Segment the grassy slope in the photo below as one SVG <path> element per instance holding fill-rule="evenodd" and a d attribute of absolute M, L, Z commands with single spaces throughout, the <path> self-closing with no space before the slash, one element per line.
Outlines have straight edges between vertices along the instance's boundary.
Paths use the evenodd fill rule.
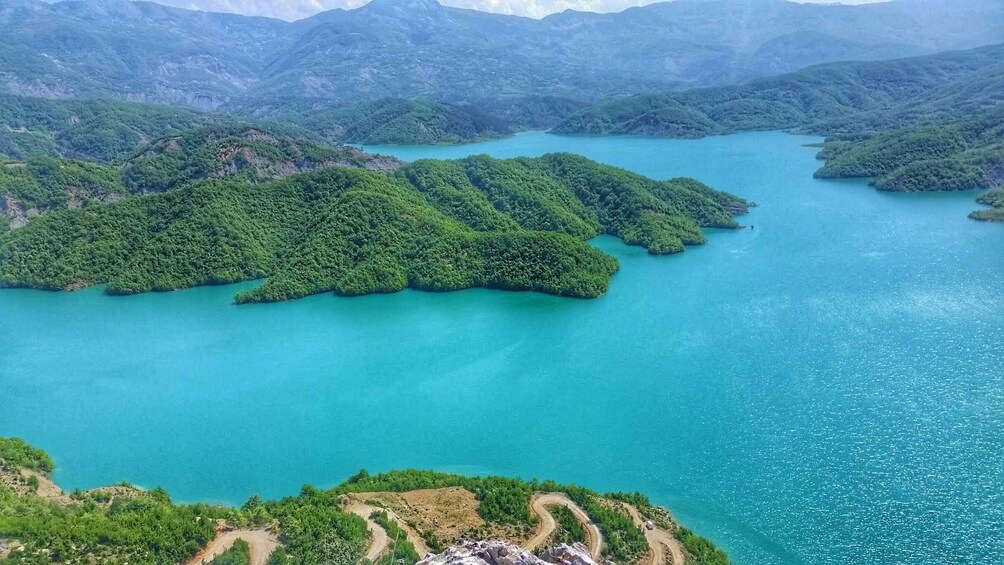
<path fill-rule="evenodd" d="M 499 160 L 480 156 L 452 162 L 420 161 L 391 176 L 358 170 L 330 169 L 252 185 L 245 179 L 210 180 L 168 192 L 97 207 L 54 212 L 0 238 L 0 285 L 57 289 L 73 285 L 107 283 L 110 293 L 132 293 L 267 278 L 261 286 L 237 297 L 242 302 L 286 300 L 328 290 L 347 295 L 394 291 L 409 287 L 435 291 L 477 287 L 538 291 L 590 298 L 605 293 L 617 261 L 588 246 L 584 239 L 606 232 L 657 254 L 681 252 L 685 245 L 704 243 L 700 227 L 738 227 L 731 214 L 745 212 L 746 202 L 688 179 L 656 181 L 572 155 L 558 154 L 534 159 Z"/>

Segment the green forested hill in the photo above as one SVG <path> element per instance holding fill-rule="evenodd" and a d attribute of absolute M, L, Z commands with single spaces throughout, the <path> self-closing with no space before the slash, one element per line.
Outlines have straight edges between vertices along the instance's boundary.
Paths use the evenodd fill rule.
<path fill-rule="evenodd" d="M 3 201 L 0 212 L 8 212 L 8 208 L 16 206 L 26 210 L 35 210 L 40 213 L 66 207 L 79 207 L 88 203 L 113 201 L 129 193 L 116 167 L 80 161 L 61 160 L 49 157 L 37 157 L 24 162 L 0 162 L 0 197 Z"/>
<path fill-rule="evenodd" d="M 506 121 L 489 115 L 469 106 L 400 99 L 384 99 L 379 101 L 349 106 L 317 107 L 311 104 L 291 102 L 271 107 L 254 104 L 248 113 L 254 117 L 293 123 L 333 141 L 358 144 L 430 144 L 463 143 L 510 135 L 514 131 Z"/>
<path fill-rule="evenodd" d="M 224 118 L 173 107 L 108 100 L 52 100 L 0 94 L 0 157 L 22 160 L 35 155 L 44 155 L 100 162 L 111 162 L 135 151 L 144 143 L 174 132 L 224 122 Z"/>
<path fill-rule="evenodd" d="M 37 216 L 63 208 L 80 208 L 91 204 L 113 202 L 131 194 L 151 193 L 174 189 L 203 179 L 217 177 L 239 177 L 251 182 L 262 182 L 299 172 L 331 167 L 356 167 L 374 170 L 392 171 L 402 164 L 394 159 L 370 155 L 354 148 L 317 143 L 282 135 L 272 130 L 254 126 L 216 126 L 189 130 L 154 141 L 122 162 L 115 165 L 56 159 L 52 157 L 33 157 L 23 162 L 0 161 L 0 233 L 7 227 L 21 227 Z"/>
<path fill-rule="evenodd" d="M 946 120 L 937 124 L 903 128 L 878 134 L 859 136 L 837 136 L 828 140 L 818 156 L 827 162 L 815 175 L 821 178 L 840 178 L 871 177 L 875 188 L 888 191 L 939 191 L 985 189 L 1004 185 L 1004 103 L 993 108 L 964 118 Z M 980 198 L 980 202 L 992 206 L 990 210 L 978 210 L 969 215 L 972 219 L 1004 221 L 1004 202 L 999 199 L 999 190 L 990 192 Z"/>
<path fill-rule="evenodd" d="M 993 187 L 1004 183 L 1004 44 L 972 50 L 883 62 L 829 64 L 778 77 L 757 80 L 743 86 L 627 98 L 594 107 L 573 115 L 555 128 L 555 132 L 661 135 L 676 137 L 701 137 L 745 130 L 784 129 L 830 136 L 819 156 L 827 162 L 815 175 L 822 178 L 873 177 L 876 188 L 893 191 L 961 190 Z M 992 216 L 1000 212 L 982 211 L 975 216 Z"/>
<path fill-rule="evenodd" d="M 971 50 L 880 62 L 833 63 L 809 68 L 795 73 L 752 81 L 746 85 L 630 97 L 601 104 L 572 115 L 552 130 L 557 133 L 633 134 L 691 138 L 750 130 L 781 129 L 827 134 L 867 132 L 914 125 L 918 122 L 959 117 L 990 107 L 1004 100 L 1004 44 Z"/>
<path fill-rule="evenodd" d="M 349 295 L 405 289 L 450 290 L 473 287 L 530 290 L 590 298 L 604 293 L 618 263 L 585 243 L 585 239 L 604 232 L 657 253 L 676 253 L 687 245 L 704 243 L 701 226 L 738 227 L 731 215 L 746 211 L 747 202 L 688 179 L 657 181 L 563 153 L 534 159 L 499 160 L 481 156 L 454 162 L 420 161 L 392 175 L 347 169 L 330 169 L 252 185 L 242 178 L 210 180 L 168 192 L 102 206 L 54 212 L 0 238 L 0 285 L 56 289 L 106 283 L 110 293 L 131 293 L 264 278 L 263 285 L 237 297 L 242 302 L 286 300 L 326 291 Z"/>
<path fill-rule="evenodd" d="M 820 178 L 874 177 L 874 185 L 881 190 L 900 191 L 962 190 L 992 187 L 1004 183 L 1004 104 L 995 108 L 964 118 L 937 125 L 907 128 L 861 138 L 834 138 L 827 142 L 819 156 L 827 163 L 815 174 Z"/>
<path fill-rule="evenodd" d="M 987 221 L 1004 222 L 1004 186 L 1000 186 L 987 192 L 979 197 L 977 201 L 992 208 L 987 209 L 977 210 L 969 214 L 969 217 L 976 220 Z"/>
<path fill-rule="evenodd" d="M 520 96 L 477 99 L 467 104 L 450 104 L 427 101 L 389 98 L 373 102 L 354 105 L 333 105 L 320 100 L 286 100 L 270 103 L 251 101 L 235 105 L 231 110 L 237 114 L 260 120 L 276 121 L 294 124 L 331 141 L 359 144 L 438 144 L 467 143 L 485 139 L 504 137 L 521 130 L 551 128 L 569 115 L 585 107 L 584 103 L 565 98 L 541 96 Z"/>
<path fill-rule="evenodd" d="M 255 183 L 280 178 L 296 173 L 331 167 L 354 167 L 382 171 L 393 171 L 402 164 L 396 159 L 371 155 L 351 147 L 311 141 L 282 134 L 282 127 L 265 127 L 248 125 L 196 129 L 160 139 L 124 161 L 121 167 L 124 183 L 133 192 L 158 192 L 175 188 L 204 178 L 241 176 Z"/>

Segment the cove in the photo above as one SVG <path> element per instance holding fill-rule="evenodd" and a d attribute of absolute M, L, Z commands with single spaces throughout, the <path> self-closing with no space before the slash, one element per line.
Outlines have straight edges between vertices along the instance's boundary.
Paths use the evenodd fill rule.
<path fill-rule="evenodd" d="M 640 490 L 727 550 L 736 563 L 1001 563 L 1004 553 L 1004 228 L 967 220 L 975 194 L 881 194 L 859 182 L 813 180 L 815 139 L 768 132 L 687 141 L 622 137 L 562 137 L 533 132 L 494 142 L 455 147 L 369 147 L 408 160 L 486 153 L 501 157 L 567 151 L 658 178 L 692 176 L 761 204 L 743 221 L 755 230 L 709 232 L 709 243 L 676 256 L 656 257 L 603 236 L 593 243 L 622 262 L 607 295 L 594 301 L 482 290 L 435 294 L 414 291 L 350 299 L 324 295 L 287 303 L 236 307 L 230 301 L 240 285 L 125 297 L 105 297 L 98 288 L 72 293 L 0 290 L 0 435 L 22 437 L 54 455 L 57 481 L 66 488 L 87 488 L 127 480 L 146 487 L 164 486 L 179 500 L 239 503 L 255 492 L 273 498 L 297 492 L 302 483 L 331 487 L 363 466 L 373 471 L 408 467 L 546 478 L 608 490 Z"/>

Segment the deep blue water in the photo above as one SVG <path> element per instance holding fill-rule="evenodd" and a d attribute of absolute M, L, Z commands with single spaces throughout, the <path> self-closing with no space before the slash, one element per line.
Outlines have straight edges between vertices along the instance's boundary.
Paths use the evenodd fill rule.
<path fill-rule="evenodd" d="M 347 299 L 326 295 L 275 305 L 232 306 L 234 286 L 111 298 L 94 289 L 73 293 L 0 290 L 0 435 L 19 435 L 50 452 L 57 461 L 56 479 L 66 488 L 86 488 L 127 480 L 143 486 L 164 485 L 178 500 L 240 502 L 253 493 L 274 497 L 296 493 L 302 483 L 332 486 L 363 466 L 373 471 L 409 467 L 548 478 L 604 489 L 641 490 L 668 507 L 687 525 L 718 542 L 739 563 L 1004 563 L 1004 226 L 969 221 L 976 194 L 880 194 L 862 183 L 813 180 L 815 139 L 760 132 L 692 141 L 633 138 L 559 137 L 533 133 L 495 142 L 459 147 L 366 147 L 408 159 L 489 153 L 500 157 L 570 151 L 658 178 L 689 175 L 761 203 L 744 221 L 756 230 L 710 232 L 709 243 L 677 256 L 655 257 L 606 237 L 594 242 L 622 262 L 607 296 L 591 301 L 481 290 L 439 294 L 412 292 Z"/>

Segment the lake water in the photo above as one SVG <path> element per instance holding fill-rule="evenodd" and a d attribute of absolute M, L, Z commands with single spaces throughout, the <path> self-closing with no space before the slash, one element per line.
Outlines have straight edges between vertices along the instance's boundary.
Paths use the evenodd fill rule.
<path fill-rule="evenodd" d="M 52 453 L 58 466 L 55 478 L 66 488 L 87 488 L 127 480 L 146 487 L 164 485 L 178 500 L 240 502 L 256 492 L 271 498 L 296 493 L 302 483 L 332 486 L 363 466 L 372 471 L 409 467 L 554 479 L 606 490 L 640 490 L 671 509 L 684 523 L 721 544 L 738 564 L 1003 563 L 1004 554 L 1004 226 L 970 222 L 965 214 L 976 207 L 973 194 L 900 195 L 877 193 L 862 182 L 814 181 L 814 139 L 761 132 L 693 141 L 629 138 L 558 137 L 533 132 L 502 141 L 459 147 L 366 147 L 409 159 L 487 153 L 504 157 L 567 150 L 655 177 L 689 175 L 761 203 L 744 221 L 756 230 L 712 232 L 707 245 L 676 256 L 654 257 L 606 237 L 594 242 L 622 262 L 607 296 L 591 301 L 481 290 L 441 294 L 414 292 L 356 298 L 323 295 L 289 303 L 235 307 L 230 302 L 239 285 L 127 297 L 106 297 L 97 288 L 74 293 L 0 290 L 0 435 L 21 436 Z"/>

